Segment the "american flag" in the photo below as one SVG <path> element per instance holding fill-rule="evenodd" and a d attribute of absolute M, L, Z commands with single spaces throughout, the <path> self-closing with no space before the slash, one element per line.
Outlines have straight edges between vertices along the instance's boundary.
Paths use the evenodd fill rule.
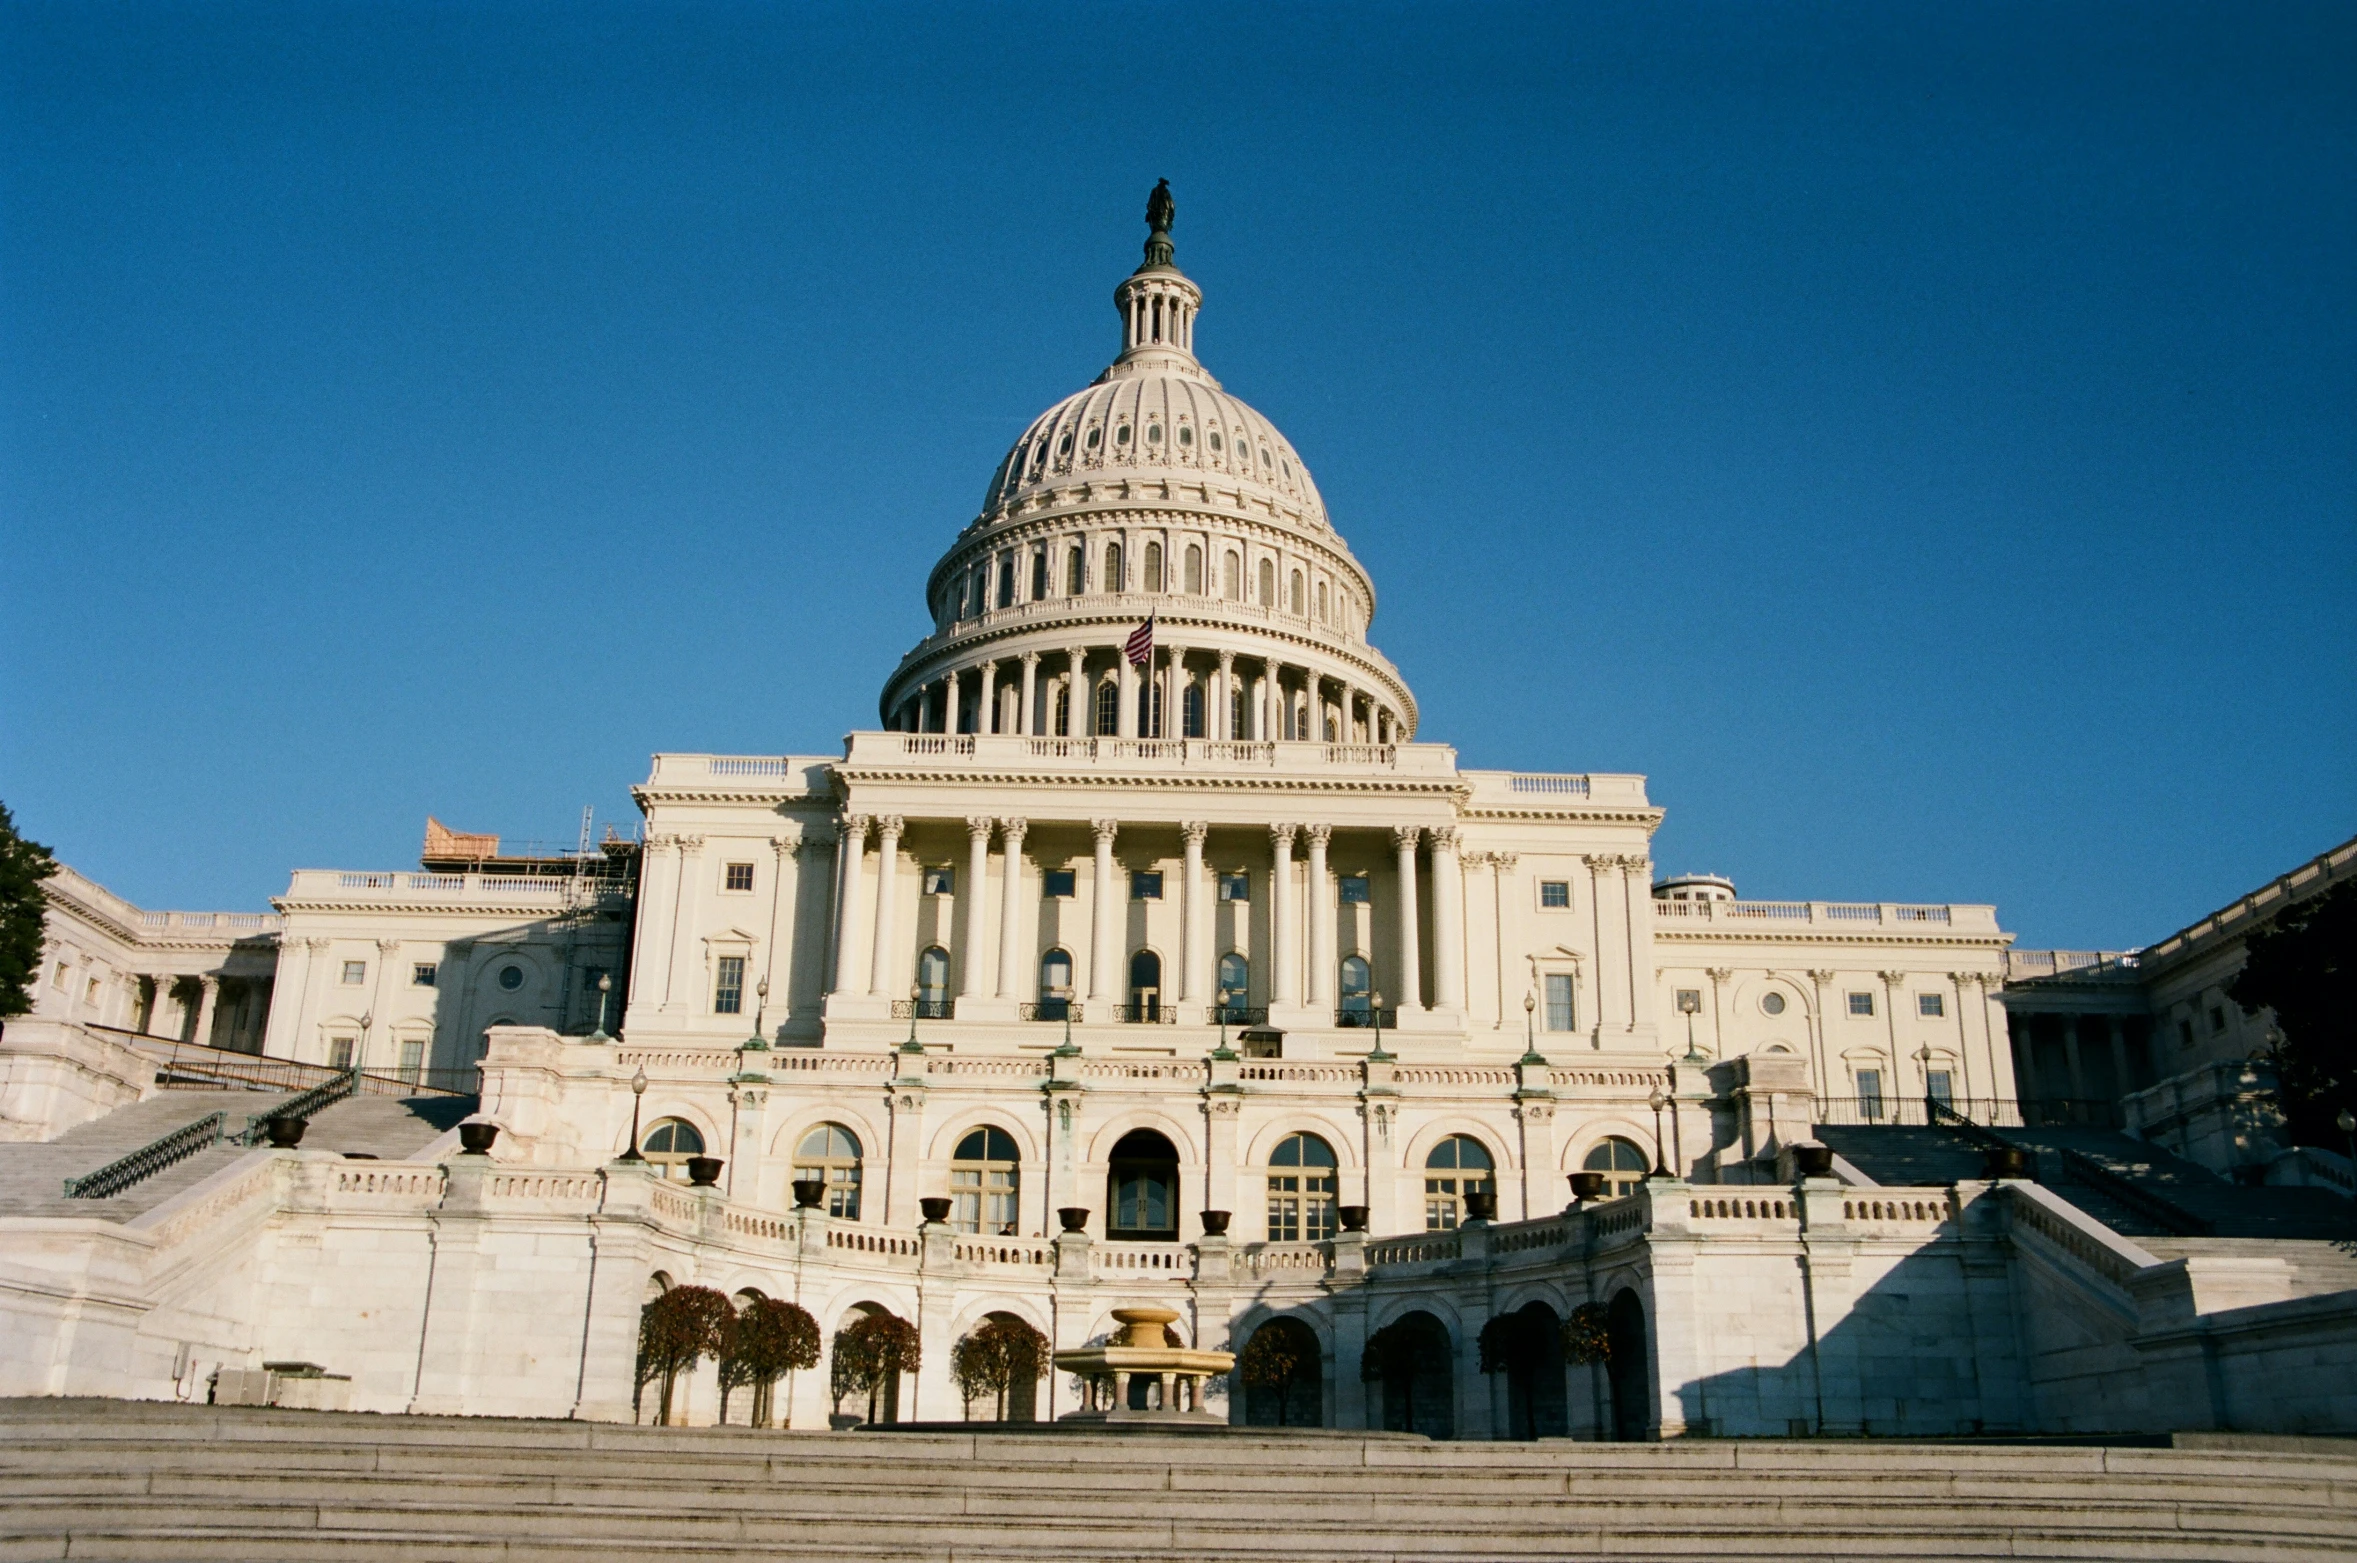
<path fill-rule="evenodd" d="M 1149 665 L 1152 659 L 1154 622 L 1151 614 L 1148 619 L 1136 629 L 1126 641 L 1125 654 L 1130 664 L 1143 668 Z"/>

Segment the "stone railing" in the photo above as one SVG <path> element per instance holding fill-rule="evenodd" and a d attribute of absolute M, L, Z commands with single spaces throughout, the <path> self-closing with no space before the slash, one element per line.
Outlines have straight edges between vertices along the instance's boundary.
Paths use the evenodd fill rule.
<path fill-rule="evenodd" d="M 915 1237 L 855 1225 L 829 1224 L 826 1233 L 826 1246 L 831 1251 L 843 1254 L 865 1254 L 890 1259 L 915 1259 L 921 1254 L 921 1245 Z"/>
<path fill-rule="evenodd" d="M 938 769 L 945 765 L 984 771 L 1083 771 L 1107 768 L 1201 771 L 1216 773 L 1318 773 L 1337 769 L 1386 771 L 1406 777 L 1449 779 L 1455 774 L 1453 749 L 1439 745 L 1155 738 L 1077 737 L 886 732 L 857 732 L 848 736 L 845 765 L 860 769 Z"/>
<path fill-rule="evenodd" d="M 603 863 L 581 876 L 547 876 L 378 871 L 297 870 L 292 876 L 286 896 L 289 901 L 410 900 L 422 898 L 445 904 L 528 901 L 557 905 L 584 893 L 620 893 L 624 881 L 603 872 Z"/>
<path fill-rule="evenodd" d="M 1798 1219 L 1799 1208 L 1792 1200 L 1784 1198 L 1728 1197 L 1712 1195 L 1688 1200 L 1690 1220 L 1709 1222 L 1736 1221 L 1781 1221 Z"/>
<path fill-rule="evenodd" d="M 1083 1060 L 1080 1073 L 1084 1080 L 1118 1081 L 1153 1081 L 1200 1086 L 1208 1080 L 1208 1065 L 1199 1062 L 1128 1060 Z"/>
<path fill-rule="evenodd" d="M 1999 931 L 1993 905 L 1928 905 L 1889 903 L 1835 903 L 1816 901 L 1675 900 L 1655 898 L 1651 903 L 1656 918 L 1673 926 L 1687 924 L 1738 925 L 1768 923 L 1820 927 L 1839 932 L 1871 925 L 1906 933 L 1956 931 L 1994 934 Z"/>
<path fill-rule="evenodd" d="M 1379 1240 L 1366 1244 L 1365 1255 L 1368 1268 L 1452 1262 L 1461 1257 L 1463 1249 L 1459 1232 L 1434 1232 Z"/>
<path fill-rule="evenodd" d="M 1958 1210 L 1946 1192 L 1881 1189 L 1876 1198 L 1845 1199 L 1843 1209 L 1844 1221 L 1876 1224 L 1888 1227 L 1912 1227 L 1935 1226 L 1954 1217 Z"/>
<path fill-rule="evenodd" d="M 1332 1268 L 1333 1245 L 1329 1242 L 1265 1242 L 1248 1244 L 1234 1251 L 1235 1264 L 1256 1275 L 1289 1272 L 1324 1272 Z"/>
<path fill-rule="evenodd" d="M 1091 1269 L 1099 1273 L 1116 1272 L 1120 1273 L 1161 1272 L 1176 1277 L 1190 1276 L 1193 1268 L 1194 1250 L 1188 1245 L 1159 1242 L 1102 1241 L 1091 1244 Z"/>
<path fill-rule="evenodd" d="M 2006 1213 L 2015 1230 L 2031 1232 L 2057 1253 L 2072 1260 L 2124 1293 L 2137 1272 L 2159 1263 L 2157 1257 L 2125 1240 L 2037 1185 L 2010 1180 L 2002 1186 L 2009 1197 Z"/>
<path fill-rule="evenodd" d="M 1053 1244 L 1042 1240 L 999 1237 L 995 1238 L 971 1236 L 958 1238 L 953 1247 L 954 1257 L 965 1264 L 1008 1265 L 1029 1268 L 1046 1268 L 1054 1265 L 1055 1253 Z"/>
<path fill-rule="evenodd" d="M 1262 1061 L 1248 1061 L 1238 1065 L 1236 1073 L 1239 1081 L 1257 1085 L 1294 1084 L 1321 1086 L 1357 1086 L 1363 1077 L 1363 1067 L 1355 1063 L 1310 1063 Z"/>

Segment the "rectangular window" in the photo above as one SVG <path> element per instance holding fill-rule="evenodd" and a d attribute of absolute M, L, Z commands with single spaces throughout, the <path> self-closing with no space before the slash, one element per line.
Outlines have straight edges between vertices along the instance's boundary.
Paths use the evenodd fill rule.
<path fill-rule="evenodd" d="M 1545 975 L 1545 1028 L 1552 1032 L 1569 1032 L 1575 1029 L 1573 976 L 1568 973 L 1550 973 Z"/>
<path fill-rule="evenodd" d="M 1047 870 L 1043 875 L 1043 893 L 1046 898 L 1073 898 L 1076 893 L 1076 872 L 1070 869 Z"/>
<path fill-rule="evenodd" d="M 400 1078 L 412 1085 L 418 1084 L 422 1078 L 425 1043 L 421 1040 L 405 1040 L 400 1043 L 399 1060 Z"/>
<path fill-rule="evenodd" d="M 1370 881 L 1366 875 L 1346 875 L 1339 879 L 1338 900 L 1341 905 L 1366 904 L 1371 903 Z"/>
<path fill-rule="evenodd" d="M 719 958 L 713 1011 L 718 1014 L 741 1014 L 745 959 L 740 956 L 724 956 Z"/>
<path fill-rule="evenodd" d="M 100 980 L 94 977 L 87 980 L 85 990 L 85 1003 L 93 1005 L 97 1003 L 100 992 Z"/>
<path fill-rule="evenodd" d="M 53 978 L 53 986 L 56 991 L 65 992 L 68 987 L 69 976 L 71 969 L 70 963 L 61 962 L 56 968 Z"/>
<path fill-rule="evenodd" d="M 347 961 L 342 964 L 342 984 L 347 985 L 359 985 L 365 982 L 366 968 L 364 961 Z"/>
<path fill-rule="evenodd" d="M 724 889 L 734 892 L 750 892 L 754 887 L 754 865 L 749 862 L 730 862 L 725 867 Z"/>
<path fill-rule="evenodd" d="M 999 554 L 997 568 L 997 607 L 1004 608 L 1013 606 L 1016 583 L 1013 552 L 1009 551 Z"/>
<path fill-rule="evenodd" d="M 2213 1006 L 2209 1011 L 2209 1029 L 2213 1035 L 2221 1033 L 2225 1030 L 2226 1024 L 2224 1012 L 2221 1007 Z"/>
<path fill-rule="evenodd" d="M 1936 993 L 1924 993 L 1918 995 L 1918 1008 L 1919 1016 L 1925 1018 L 1944 1018 L 1944 995 Z"/>
<path fill-rule="evenodd" d="M 1151 872 L 1133 872 L 1130 879 L 1132 900 L 1141 901 L 1163 899 L 1163 874 L 1157 871 Z"/>
<path fill-rule="evenodd" d="M 1859 1069 L 1855 1076 L 1861 1115 L 1869 1121 L 1879 1121 L 1883 1115 L 1882 1083 L 1879 1070 Z"/>
<path fill-rule="evenodd" d="M 951 867 L 926 868 L 923 872 L 923 893 L 930 895 L 953 895 L 955 891 L 955 873 Z"/>
<path fill-rule="evenodd" d="M 1872 1017 L 1875 1013 L 1874 997 L 1871 991 L 1855 991 L 1847 993 L 1847 1008 L 1850 1015 L 1856 1017 Z"/>
<path fill-rule="evenodd" d="M 1953 1106 L 1952 1076 L 1949 1070 L 1929 1070 L 1926 1074 L 1926 1090 L 1929 1098 L 1946 1106 Z"/>
<path fill-rule="evenodd" d="M 2190 1020 L 2180 1019 L 2178 1026 L 2181 1048 L 2190 1048 L 2195 1044 L 2194 1029 Z"/>
<path fill-rule="evenodd" d="M 1234 873 L 1219 875 L 1219 899 L 1223 901 L 1246 902 L 1251 901 L 1250 886 L 1250 877 L 1248 873 Z"/>
<path fill-rule="evenodd" d="M 1047 595 L 1047 558 L 1044 548 L 1033 550 L 1031 566 L 1030 599 L 1034 601 L 1044 599 Z"/>
<path fill-rule="evenodd" d="M 413 986 L 430 988 L 436 986 L 438 968 L 436 963 L 418 963 L 413 966 Z"/>
<path fill-rule="evenodd" d="M 1564 880 L 1547 880 L 1540 883 L 1540 903 L 1543 909 L 1568 909 L 1571 905 L 1569 882 Z"/>
<path fill-rule="evenodd" d="M 329 1051 L 329 1067 L 340 1070 L 349 1070 L 353 1065 L 355 1038 L 348 1036 L 330 1038 Z"/>

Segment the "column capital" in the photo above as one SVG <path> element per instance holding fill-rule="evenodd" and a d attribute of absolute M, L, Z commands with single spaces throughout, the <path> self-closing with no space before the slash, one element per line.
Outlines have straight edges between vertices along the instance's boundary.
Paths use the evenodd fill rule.
<path fill-rule="evenodd" d="M 682 856 L 699 856 L 704 846 L 706 838 L 702 834 L 690 833 L 681 835 L 675 838 Z"/>
<path fill-rule="evenodd" d="M 880 840 L 897 840 L 904 832 L 905 824 L 904 817 L 897 815 L 884 815 L 876 818 L 875 822 Z"/>
<path fill-rule="evenodd" d="M 1493 851 L 1488 854 L 1488 859 L 1494 871 L 1505 872 L 1513 870 L 1518 862 L 1518 854 L 1510 851 Z"/>
<path fill-rule="evenodd" d="M 1000 819 L 999 824 L 1005 845 L 1010 851 L 1019 846 L 1027 832 L 1029 822 L 1023 817 L 1008 817 Z"/>
<path fill-rule="evenodd" d="M 1396 850 L 1403 852 L 1413 852 L 1423 833 L 1422 828 L 1412 825 L 1392 826 L 1390 833 Z"/>
<path fill-rule="evenodd" d="M 679 850 L 681 839 L 676 833 L 652 833 L 646 838 L 645 848 L 649 853 L 666 854 Z"/>
<path fill-rule="evenodd" d="M 1182 825 L 1182 837 L 1185 842 L 1200 847 L 1207 837 L 1209 826 L 1207 821 L 1186 821 Z"/>
<path fill-rule="evenodd" d="M 1037 651 L 1025 651 L 1020 658 L 1026 669 L 1034 668 L 1040 662 L 1042 654 Z"/>
<path fill-rule="evenodd" d="M 1232 673 L 1237 654 L 1233 651 L 1222 649 L 1217 654 L 1219 670 L 1223 673 Z"/>
<path fill-rule="evenodd" d="M 1902 986 L 1910 973 L 1902 971 L 1885 970 L 1877 973 L 1882 982 L 1888 987 L 1895 988 Z"/>
<path fill-rule="evenodd" d="M 1611 876 L 1619 871 L 1621 860 L 1618 856 L 1609 854 L 1590 854 L 1585 857 L 1585 862 L 1592 875 L 1599 878 Z"/>
<path fill-rule="evenodd" d="M 389 955 L 395 952 L 400 948 L 403 941 L 397 938 L 379 938 L 375 942 L 378 949 L 383 953 Z"/>
<path fill-rule="evenodd" d="M 315 952 L 323 952 L 331 948 L 332 940 L 326 937 L 313 936 L 307 938 L 303 941 L 307 948 Z M 158 980 L 169 981 L 171 977 L 167 976 Z"/>
<path fill-rule="evenodd" d="M 995 823 L 992 816 L 969 816 L 965 821 L 970 840 L 975 844 L 985 845 L 989 842 Z"/>
<path fill-rule="evenodd" d="M 222 980 L 218 974 L 207 973 L 198 975 L 196 979 L 200 983 L 200 988 L 209 993 L 217 991 Z"/>
<path fill-rule="evenodd" d="M 1289 853 L 1299 827 L 1291 822 L 1271 823 L 1268 829 L 1273 845 Z"/>
<path fill-rule="evenodd" d="M 1455 853 L 1459 845 L 1459 829 L 1454 826 L 1442 826 L 1431 829 L 1431 843 L 1434 850 Z"/>
<path fill-rule="evenodd" d="M 1120 824 L 1119 820 L 1107 818 L 1091 819 L 1090 824 L 1094 839 L 1101 845 L 1109 845 L 1117 836 Z"/>
<path fill-rule="evenodd" d="M 1714 984 L 1722 984 L 1731 979 L 1734 974 L 1732 968 L 1714 967 L 1705 969 L 1705 973 Z"/>
<path fill-rule="evenodd" d="M 1328 845 L 1331 838 L 1332 828 L 1329 824 L 1314 823 L 1301 826 L 1303 836 L 1309 845 L 1322 849 Z"/>
<path fill-rule="evenodd" d="M 1814 985 L 1821 988 L 1833 982 L 1838 973 L 1831 970 L 1813 970 L 1807 972 Z"/>
<path fill-rule="evenodd" d="M 870 816 L 846 811 L 838 814 L 836 822 L 839 834 L 839 839 L 855 843 L 862 842 L 869 831 L 872 821 Z"/>
<path fill-rule="evenodd" d="M 1645 876 L 1649 879 L 1653 865 L 1647 856 L 1641 854 L 1624 857 L 1623 862 L 1624 870 L 1632 876 Z"/>

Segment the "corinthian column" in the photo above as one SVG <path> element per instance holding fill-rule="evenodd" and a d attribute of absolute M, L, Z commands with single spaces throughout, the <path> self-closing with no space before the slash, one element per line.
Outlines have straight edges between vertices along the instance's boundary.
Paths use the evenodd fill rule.
<path fill-rule="evenodd" d="M 1207 905 L 1203 890 L 1203 851 L 1209 823 L 1192 820 L 1182 825 L 1183 855 L 1181 898 L 1182 932 L 1180 972 L 1180 1003 L 1193 1004 L 1202 999 L 1209 985 L 1206 972 L 1199 970 L 1209 953 L 1209 941 L 1202 926 Z"/>
<path fill-rule="evenodd" d="M 1288 822 L 1269 826 L 1272 843 L 1272 969 L 1274 1002 L 1290 1007 L 1301 1003 L 1292 876 L 1292 846 L 1298 827 Z"/>
<path fill-rule="evenodd" d="M 1402 826 L 1391 830 L 1396 852 L 1399 905 L 1398 1008 L 1403 1016 L 1422 1009 L 1420 971 L 1420 945 L 1416 880 L 1416 850 L 1421 834 L 1420 827 Z"/>
<path fill-rule="evenodd" d="M 1458 831 L 1454 826 L 1435 828 L 1431 837 L 1435 927 L 1435 1004 L 1439 1009 L 1462 1012 L 1465 1006 L 1465 934 L 1463 908 L 1463 878 L 1458 855 Z"/>
<path fill-rule="evenodd" d="M 1020 702 L 1015 729 L 1018 735 L 1032 734 L 1037 687 L 1037 673 L 1040 656 L 1038 652 L 1025 652 L 1022 656 L 1022 678 Z"/>
<path fill-rule="evenodd" d="M 994 822 L 990 816 L 968 817 L 969 851 L 965 882 L 957 898 L 963 915 L 963 952 L 960 975 L 959 996 L 978 999 L 984 991 L 984 938 L 988 848 Z"/>
<path fill-rule="evenodd" d="M 1313 1009 L 1331 1010 L 1334 1006 L 1333 988 L 1335 965 L 1333 932 L 1335 911 L 1333 895 L 1328 878 L 1328 849 L 1332 827 L 1324 824 L 1312 824 L 1302 827 L 1307 844 L 1307 882 L 1309 954 L 1308 961 L 1307 1004 Z"/>
<path fill-rule="evenodd" d="M 1068 651 L 1069 673 L 1066 732 L 1063 736 L 1076 738 L 1093 732 L 1093 712 L 1089 709 L 1092 703 L 1088 700 L 1085 678 L 1086 647 L 1074 646 Z"/>
<path fill-rule="evenodd" d="M 1206 735 L 1213 738 L 1227 740 L 1248 736 L 1237 732 L 1234 717 L 1233 691 L 1235 686 L 1234 652 L 1223 650 L 1218 653 L 1217 671 L 1213 686 L 1217 716 L 1206 720 Z"/>
<path fill-rule="evenodd" d="M 1114 970 L 1119 964 L 1119 933 L 1116 919 L 1121 904 L 1115 884 L 1113 846 L 1120 822 L 1111 818 L 1091 821 L 1094 835 L 1093 930 L 1088 993 L 1090 1003 L 1107 1002 L 1113 992 Z"/>
<path fill-rule="evenodd" d="M 1022 861 L 1022 843 L 1027 830 L 1027 821 L 1019 816 L 1000 820 L 1002 839 L 1002 911 L 999 938 L 999 967 L 997 997 L 1004 1001 L 1019 998 L 1022 980 L 1022 949 L 1018 936 L 1021 907 Z"/>
<path fill-rule="evenodd" d="M 864 842 L 870 823 L 868 816 L 846 813 L 838 816 L 838 856 L 835 895 L 833 992 L 848 994 L 854 991 L 853 936 L 857 927 L 856 908 L 863 881 Z"/>
<path fill-rule="evenodd" d="M 874 942 L 871 953 L 869 994 L 890 997 L 894 991 L 896 873 L 898 850 L 905 823 L 900 816 L 884 816 L 878 819 L 878 874 L 875 905 Z"/>
<path fill-rule="evenodd" d="M 996 694 L 996 661 L 983 661 L 978 670 L 978 697 L 976 734 L 990 734 L 994 729 Z"/>

